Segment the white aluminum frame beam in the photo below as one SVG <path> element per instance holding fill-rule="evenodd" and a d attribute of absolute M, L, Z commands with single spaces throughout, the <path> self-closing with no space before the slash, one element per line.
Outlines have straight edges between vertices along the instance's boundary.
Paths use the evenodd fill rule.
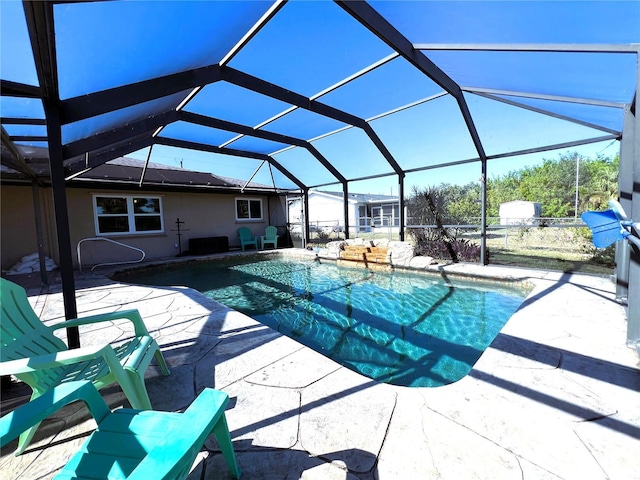
<path fill-rule="evenodd" d="M 447 44 L 431 43 L 417 43 L 412 46 L 417 50 L 446 50 L 469 51 L 501 51 L 524 52 L 554 52 L 577 53 L 638 53 L 640 50 L 640 45 L 634 44 L 559 44 L 555 43 L 517 44 L 473 44 L 461 43 L 457 44 L 451 43 Z"/>

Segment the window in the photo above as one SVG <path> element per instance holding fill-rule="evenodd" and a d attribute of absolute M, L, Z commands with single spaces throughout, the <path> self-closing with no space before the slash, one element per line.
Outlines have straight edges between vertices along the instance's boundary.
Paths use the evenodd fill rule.
<path fill-rule="evenodd" d="M 159 233 L 164 232 L 161 198 L 157 197 L 115 196 L 102 196 L 94 195 L 95 228 L 98 235 L 113 234 Z"/>
<path fill-rule="evenodd" d="M 372 210 L 373 223 L 378 227 L 389 226 L 399 226 L 399 204 L 387 204 L 389 205 L 384 205 L 373 207 Z"/>
<path fill-rule="evenodd" d="M 262 209 L 262 199 L 236 198 L 236 220 L 242 221 L 243 220 L 263 220 Z"/>

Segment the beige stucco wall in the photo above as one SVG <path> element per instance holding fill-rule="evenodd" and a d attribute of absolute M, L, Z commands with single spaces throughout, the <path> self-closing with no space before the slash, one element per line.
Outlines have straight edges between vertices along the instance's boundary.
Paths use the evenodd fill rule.
<path fill-rule="evenodd" d="M 67 195 L 71 243 L 73 250 L 74 267 L 77 268 L 76 246 L 80 240 L 96 236 L 92 200 L 92 194 L 112 194 L 162 196 L 164 228 L 164 234 L 109 236 L 113 240 L 145 250 L 147 260 L 175 256 L 179 253 L 175 220 L 180 218 L 182 232 L 181 243 L 183 252 L 188 250 L 189 238 L 228 236 L 230 247 L 239 246 L 237 238 L 237 228 L 242 225 L 249 227 L 255 235 L 262 235 L 269 222 L 269 203 L 264 196 L 247 195 L 246 198 L 261 198 L 263 202 L 263 221 L 237 222 L 235 218 L 235 199 L 240 195 L 226 194 L 175 193 L 163 193 L 144 191 L 97 190 L 78 188 L 67 188 Z M 1 186 L 1 236 L 2 270 L 10 269 L 21 257 L 37 251 L 32 191 L 31 186 Z M 84 241 L 81 248 L 82 268 L 98 263 L 140 259 L 140 253 L 101 241 Z M 40 188 L 45 230 L 45 253 L 58 263 L 52 195 L 51 188 Z"/>
<path fill-rule="evenodd" d="M 11 186 L 3 185 L 0 189 L 0 253 L 1 267 L 3 271 L 11 269 L 23 257 L 38 251 L 33 193 L 32 186 Z M 38 194 L 42 210 L 46 211 L 47 196 L 51 194 L 49 189 L 38 189 Z M 51 256 L 51 246 L 48 241 L 47 226 L 43 225 L 45 243 L 43 245 L 46 255 Z"/>

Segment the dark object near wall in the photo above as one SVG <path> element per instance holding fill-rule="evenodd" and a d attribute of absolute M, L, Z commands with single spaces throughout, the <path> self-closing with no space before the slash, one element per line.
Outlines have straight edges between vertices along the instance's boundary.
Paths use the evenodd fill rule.
<path fill-rule="evenodd" d="M 194 238 L 189 239 L 189 255 L 202 255 L 207 254 L 228 252 L 229 248 L 228 237 L 224 236 L 218 237 Z"/>

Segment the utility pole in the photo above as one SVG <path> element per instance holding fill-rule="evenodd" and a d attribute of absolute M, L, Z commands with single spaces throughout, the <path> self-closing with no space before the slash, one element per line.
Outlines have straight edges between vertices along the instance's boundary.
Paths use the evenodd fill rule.
<path fill-rule="evenodd" d="M 576 180 L 575 185 L 576 183 L 575 192 L 575 206 L 574 217 L 576 222 L 577 222 L 578 214 L 578 206 L 579 194 L 578 190 L 579 184 L 579 162 L 580 156 L 576 152 Z"/>

